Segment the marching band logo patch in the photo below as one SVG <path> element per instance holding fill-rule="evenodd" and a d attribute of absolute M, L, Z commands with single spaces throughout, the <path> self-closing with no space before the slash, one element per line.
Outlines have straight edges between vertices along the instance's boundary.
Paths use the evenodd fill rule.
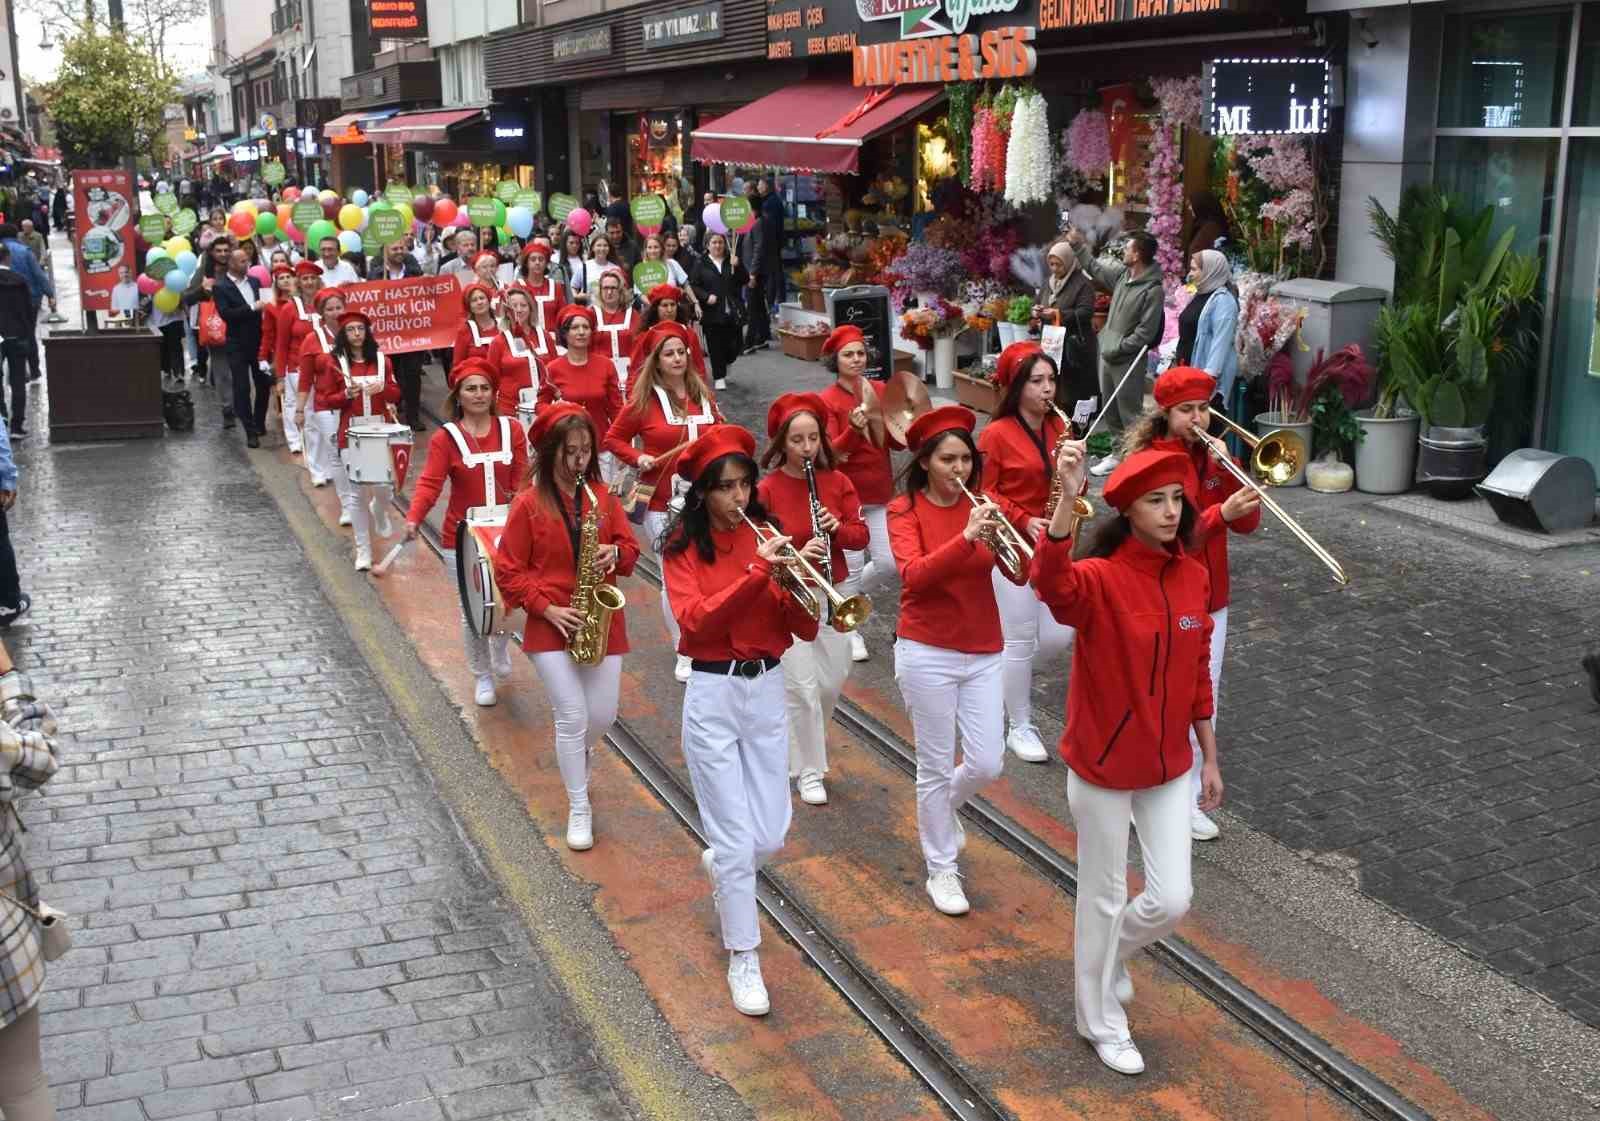
<path fill-rule="evenodd" d="M 1180 629 L 1186 631 L 1192 631 L 1202 629 L 1203 624 L 1199 617 L 1191 615 L 1184 615 L 1179 617 L 1178 624 Z"/>

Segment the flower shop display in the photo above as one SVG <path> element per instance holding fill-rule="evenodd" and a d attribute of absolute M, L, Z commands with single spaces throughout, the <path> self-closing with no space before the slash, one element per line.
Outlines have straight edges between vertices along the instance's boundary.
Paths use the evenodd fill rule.
<path fill-rule="evenodd" d="M 885 274 L 896 310 L 903 310 L 909 298 L 926 294 L 942 297 L 952 296 L 966 275 L 960 253 L 924 242 L 907 243 L 904 251 L 889 263 Z"/>
<path fill-rule="evenodd" d="M 1013 114 L 1012 126 L 1006 150 L 1006 180 L 1004 194 L 1006 200 L 1017 207 L 1051 200 L 1052 157 L 1045 100 L 1037 90 L 1028 89 L 1019 92 Z"/>
<path fill-rule="evenodd" d="M 1152 137 L 1151 157 L 1148 169 L 1148 202 L 1150 217 L 1147 230 L 1158 241 L 1157 261 L 1169 289 L 1181 285 L 1188 270 L 1185 250 L 1181 241 L 1184 217 L 1183 168 L 1180 149 L 1181 128 L 1200 126 L 1203 103 L 1200 80 L 1195 78 L 1155 79 L 1152 84 L 1158 106 L 1158 116 Z"/>
<path fill-rule="evenodd" d="M 1327 256 L 1323 233 L 1330 219 L 1322 179 L 1314 159 L 1312 147 L 1301 137 L 1286 135 L 1246 135 L 1219 140 L 1213 174 L 1219 196 L 1235 233 L 1235 242 L 1250 269 L 1282 275 L 1318 275 Z"/>
<path fill-rule="evenodd" d="M 783 324 L 777 328 L 783 352 L 788 356 L 814 362 L 821 359 L 822 347 L 830 331 L 830 326 L 825 322 L 812 321 L 805 323 Z"/>
<path fill-rule="evenodd" d="M 913 308 L 902 313 L 899 318 L 902 337 L 917 343 L 922 350 L 931 349 L 935 340 L 941 338 L 953 338 L 966 328 L 966 313 L 961 306 L 940 297 L 930 306 Z"/>
<path fill-rule="evenodd" d="M 1100 109 L 1085 109 L 1078 112 L 1061 135 L 1061 150 L 1056 172 L 1056 192 L 1066 208 L 1088 193 L 1104 191 L 1113 156 L 1108 119 Z"/>

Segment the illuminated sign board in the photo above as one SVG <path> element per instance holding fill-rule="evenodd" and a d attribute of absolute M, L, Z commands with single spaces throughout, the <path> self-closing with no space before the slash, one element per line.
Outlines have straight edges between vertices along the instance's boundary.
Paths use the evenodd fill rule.
<path fill-rule="evenodd" d="M 1316 134 L 1328 131 L 1331 88 L 1331 67 L 1326 59 L 1290 58 L 1232 58 L 1215 60 L 1207 64 L 1203 83 L 1212 135 L 1262 134 Z"/>

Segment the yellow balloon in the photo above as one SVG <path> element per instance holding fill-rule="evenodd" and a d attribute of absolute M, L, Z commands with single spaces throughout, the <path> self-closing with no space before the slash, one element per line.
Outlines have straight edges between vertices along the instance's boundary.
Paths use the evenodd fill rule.
<path fill-rule="evenodd" d="M 248 200 L 241 200 L 233 205 L 233 213 L 244 212 L 249 214 L 253 220 L 257 215 L 258 210 L 254 203 Z"/>
<path fill-rule="evenodd" d="M 192 246 L 188 238 L 177 236 L 166 241 L 163 246 L 171 256 L 175 257 L 184 252 L 192 252 Z"/>
<path fill-rule="evenodd" d="M 155 307 L 165 313 L 172 313 L 178 308 L 180 301 L 179 293 L 164 287 L 155 293 L 153 299 Z"/>
<path fill-rule="evenodd" d="M 408 231 L 411 229 L 414 218 L 412 207 L 409 203 L 402 203 L 395 208 L 401 216 L 404 222 L 404 228 Z"/>
<path fill-rule="evenodd" d="M 338 223 L 341 229 L 351 231 L 358 230 L 361 226 L 363 215 L 362 209 L 352 204 L 348 203 L 341 207 L 338 213 Z"/>
<path fill-rule="evenodd" d="M 319 195 L 319 200 L 324 201 L 337 200 L 339 197 L 337 193 L 331 189 L 324 188 Z"/>

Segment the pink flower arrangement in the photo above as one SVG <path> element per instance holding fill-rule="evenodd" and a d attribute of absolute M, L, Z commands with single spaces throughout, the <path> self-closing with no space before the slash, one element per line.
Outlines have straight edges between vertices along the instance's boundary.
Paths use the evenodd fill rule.
<path fill-rule="evenodd" d="M 1316 203 L 1311 191 L 1302 187 L 1297 187 L 1284 196 L 1264 204 L 1260 210 L 1260 217 L 1272 223 L 1276 232 L 1281 235 L 1281 244 L 1285 247 L 1295 245 L 1307 250 L 1313 248 L 1316 237 Z"/>
<path fill-rule="evenodd" d="M 1112 159 L 1108 120 L 1100 110 L 1088 109 L 1078 113 L 1065 131 L 1065 159 L 1072 169 L 1090 181 L 1103 182 Z"/>
<path fill-rule="evenodd" d="M 1310 189 L 1315 183 L 1315 173 L 1306 144 L 1297 137 L 1287 135 L 1251 136 L 1244 148 L 1246 161 L 1253 174 L 1276 193 L 1286 193 L 1296 189 Z"/>
<path fill-rule="evenodd" d="M 1265 273 L 1245 272 L 1236 275 L 1235 280 L 1239 292 L 1241 305 L 1236 338 L 1236 348 L 1240 356 L 1240 377 L 1248 379 L 1266 372 L 1270 362 L 1286 348 L 1297 333 L 1305 311 L 1287 307 L 1270 294 L 1270 290 L 1279 278 Z"/>
<path fill-rule="evenodd" d="M 1203 90 L 1199 76 L 1169 79 L 1152 79 L 1151 84 L 1162 116 L 1169 125 L 1180 125 L 1188 127 L 1201 127 L 1204 108 Z"/>
<path fill-rule="evenodd" d="M 1183 221 L 1182 210 L 1184 199 L 1182 180 L 1182 165 L 1177 149 L 1175 130 L 1163 118 L 1154 130 L 1151 149 L 1152 155 L 1148 170 L 1148 200 L 1151 216 L 1147 230 L 1158 242 L 1157 263 L 1168 283 L 1181 283 L 1186 270 L 1184 250 L 1181 241 Z"/>
<path fill-rule="evenodd" d="M 1005 166 L 1008 137 L 1001 128 L 993 108 L 985 106 L 975 110 L 971 151 L 971 186 L 974 191 L 1003 190 L 1005 183 Z"/>

